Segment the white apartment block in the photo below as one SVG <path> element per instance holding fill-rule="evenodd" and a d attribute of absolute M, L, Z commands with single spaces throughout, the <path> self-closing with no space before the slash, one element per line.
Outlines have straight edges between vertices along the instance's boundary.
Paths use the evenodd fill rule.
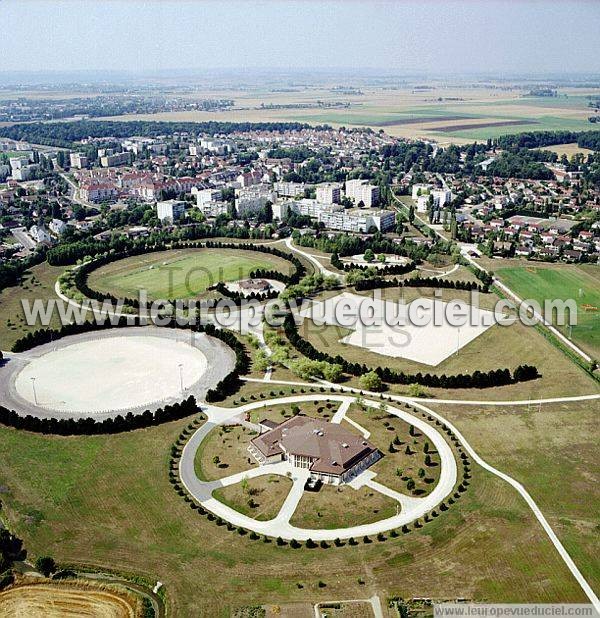
<path fill-rule="evenodd" d="M 19 181 L 25 181 L 29 180 L 38 169 L 40 167 L 36 164 L 32 164 L 28 165 L 22 166 L 12 170 L 12 179 Z"/>
<path fill-rule="evenodd" d="M 384 232 L 393 228 L 395 224 L 395 213 L 391 211 L 376 209 L 372 210 L 358 209 L 336 211 L 330 210 L 322 212 L 319 219 L 327 228 L 337 230 L 360 233 L 367 233 L 373 226 L 379 231 Z"/>
<path fill-rule="evenodd" d="M 226 215 L 228 212 L 228 203 L 221 201 L 208 201 L 196 206 L 205 217 L 216 217 L 220 215 Z"/>
<path fill-rule="evenodd" d="M 452 200 L 452 192 L 448 189 L 434 189 L 430 192 L 433 196 L 435 206 L 440 208 L 444 207 L 445 204 L 449 204 Z"/>
<path fill-rule="evenodd" d="M 9 160 L 10 167 L 14 174 L 14 171 L 28 166 L 30 161 L 29 157 L 11 157 Z"/>
<path fill-rule="evenodd" d="M 341 186 L 337 183 L 324 183 L 316 186 L 316 200 L 321 203 L 328 204 L 340 203 L 341 197 Z"/>
<path fill-rule="evenodd" d="M 157 210 L 157 216 L 160 221 L 167 221 L 174 222 L 182 217 L 185 211 L 186 204 L 184 201 L 174 200 L 165 200 L 167 201 L 158 202 L 156 206 Z"/>
<path fill-rule="evenodd" d="M 319 202 L 315 199 L 304 198 L 299 200 L 295 200 L 288 202 L 290 210 L 298 214 L 318 219 L 323 212 L 337 211 L 344 209 L 340 204 L 328 204 Z"/>
<path fill-rule="evenodd" d="M 279 196 L 286 197 L 300 197 L 304 196 L 304 192 L 307 187 L 306 183 L 284 182 L 283 181 L 274 183 L 274 189 Z"/>
<path fill-rule="evenodd" d="M 123 153 L 110 154 L 106 154 L 100 157 L 100 163 L 102 167 L 111 167 L 130 164 L 130 152 L 121 152 Z"/>
<path fill-rule="evenodd" d="M 378 204 L 380 192 L 378 186 L 369 184 L 367 180 L 362 180 L 356 179 L 346 181 L 345 186 L 345 193 L 347 197 L 354 200 L 355 204 L 363 203 L 365 207 L 370 208 Z"/>
<path fill-rule="evenodd" d="M 255 215 L 259 213 L 268 201 L 274 203 L 276 199 L 276 194 L 267 187 L 259 185 L 236 190 L 236 194 L 235 205 L 238 216 L 243 217 Z"/>
<path fill-rule="evenodd" d="M 272 207 L 273 214 L 273 218 L 282 221 L 286 219 L 290 210 L 290 202 L 275 202 Z"/>
<path fill-rule="evenodd" d="M 417 200 L 418 197 L 422 195 L 427 195 L 431 192 L 432 185 L 428 184 L 417 184 L 412 185 L 412 194 L 411 196 L 413 200 Z"/>
<path fill-rule="evenodd" d="M 208 188 L 210 189 L 192 189 L 191 193 L 196 195 L 197 205 L 199 208 L 205 204 L 212 202 L 217 202 L 221 200 L 222 194 L 221 190 Z"/>
<path fill-rule="evenodd" d="M 70 167 L 77 169 L 87 168 L 89 163 L 88 158 L 85 154 L 81 153 L 70 153 Z"/>
<path fill-rule="evenodd" d="M 416 198 L 415 198 L 417 202 L 417 206 L 416 209 L 418 213 L 426 213 L 428 209 L 429 203 L 429 195 L 427 194 L 425 195 L 421 195 Z"/>
<path fill-rule="evenodd" d="M 224 155 L 235 151 L 235 143 L 231 140 L 217 139 L 211 138 L 209 139 L 200 139 L 200 145 L 201 151 L 192 153 L 190 146 L 190 154 L 198 156 L 202 151 L 220 155 Z"/>

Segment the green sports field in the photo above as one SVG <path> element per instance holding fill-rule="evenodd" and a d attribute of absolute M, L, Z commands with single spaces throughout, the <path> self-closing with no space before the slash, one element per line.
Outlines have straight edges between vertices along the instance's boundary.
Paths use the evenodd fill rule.
<path fill-rule="evenodd" d="M 293 267 L 287 260 L 269 254 L 237 249 L 177 249 L 131 257 L 108 264 L 91 273 L 88 282 L 93 289 L 120 297 L 136 297 L 139 290 L 147 289 L 148 297 L 153 299 L 180 298 L 188 298 L 200 295 L 209 287 L 221 281 L 226 282 L 247 278 L 251 271 L 259 268 L 274 269 L 288 275 Z"/>
<path fill-rule="evenodd" d="M 571 338 L 594 358 L 600 357 L 600 265 L 572 265 L 558 264 L 528 265 L 524 265 L 497 269 L 494 273 L 521 298 L 537 300 L 543 308 L 545 299 L 575 300 L 577 307 L 577 324 L 572 326 Z M 568 326 L 558 326 L 562 333 L 568 334 Z"/>

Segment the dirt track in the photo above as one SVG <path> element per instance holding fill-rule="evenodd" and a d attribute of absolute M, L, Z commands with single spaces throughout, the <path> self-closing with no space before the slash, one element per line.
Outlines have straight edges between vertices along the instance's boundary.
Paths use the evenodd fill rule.
<path fill-rule="evenodd" d="M 140 604 L 134 597 L 125 592 L 121 593 L 106 587 L 99 587 L 86 584 L 70 584 L 41 582 L 13 586 L 0 594 L 0 615 L 6 618 L 64 618 L 89 616 L 95 618 L 137 618 L 140 614 Z"/>

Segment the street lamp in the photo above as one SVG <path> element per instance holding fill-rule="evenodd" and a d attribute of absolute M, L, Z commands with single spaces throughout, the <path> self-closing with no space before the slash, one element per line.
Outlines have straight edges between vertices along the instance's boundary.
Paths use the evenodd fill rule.
<path fill-rule="evenodd" d="M 178 364 L 179 371 L 180 385 L 181 394 L 183 394 L 184 390 L 183 385 L 183 379 L 182 370 L 183 366 L 180 362 L 180 364 Z"/>
<path fill-rule="evenodd" d="M 38 405 L 37 395 L 35 387 L 35 382 L 36 378 L 35 377 L 31 377 L 32 387 L 35 405 Z"/>

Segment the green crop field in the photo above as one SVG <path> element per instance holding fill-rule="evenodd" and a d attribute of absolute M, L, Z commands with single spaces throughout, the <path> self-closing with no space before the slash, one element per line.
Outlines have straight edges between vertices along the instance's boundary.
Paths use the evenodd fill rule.
<path fill-rule="evenodd" d="M 90 274 L 89 285 L 94 289 L 120 297 L 135 297 L 139 290 L 147 290 L 149 298 L 159 299 L 174 298 L 187 298 L 196 296 L 206 291 L 208 287 L 219 282 L 236 281 L 247 277 L 252 270 L 260 268 L 274 269 L 288 275 L 293 267 L 288 261 L 269 254 L 237 249 L 178 249 L 126 258 L 103 266 Z"/>
<path fill-rule="evenodd" d="M 573 341 L 580 345 L 593 357 L 600 357 L 600 267 L 596 265 L 574 265 L 554 264 L 550 265 L 538 264 L 496 269 L 496 274 L 504 283 L 523 299 L 532 299 L 538 301 L 543 308 L 545 300 L 558 299 L 564 300 L 573 299 L 577 304 L 577 324 L 572 326 L 571 334 Z M 568 326 L 557 326 L 565 334 L 569 334 Z"/>

